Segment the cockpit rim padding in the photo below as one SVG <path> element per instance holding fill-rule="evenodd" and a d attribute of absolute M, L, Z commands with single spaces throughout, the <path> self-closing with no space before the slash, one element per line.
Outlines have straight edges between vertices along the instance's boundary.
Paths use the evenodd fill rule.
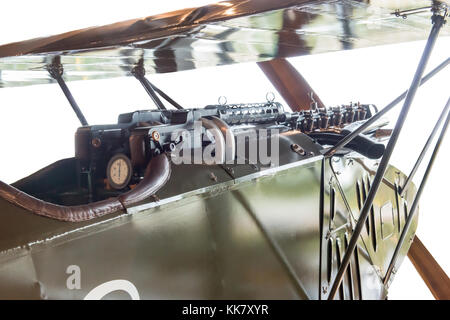
<path fill-rule="evenodd" d="M 164 153 L 153 158 L 147 166 L 143 180 L 133 189 L 117 197 L 112 198 L 99 201 L 88 204 L 72 206 L 67 206 L 55 204 L 38 199 L 0 180 L 0 197 L 13 204 L 23 208 L 35 214 L 46 217 L 62 221 L 73 222 L 79 222 L 86 221 L 123 210 L 153 195 L 162 187 L 166 184 L 170 177 L 171 173 L 171 167 L 169 159 Z"/>

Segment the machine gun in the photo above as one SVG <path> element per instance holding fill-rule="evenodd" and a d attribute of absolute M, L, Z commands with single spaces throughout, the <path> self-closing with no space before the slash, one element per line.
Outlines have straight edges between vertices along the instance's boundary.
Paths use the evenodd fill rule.
<path fill-rule="evenodd" d="M 279 102 L 267 101 L 266 103 L 209 105 L 202 109 L 154 110 L 142 110 L 119 115 L 117 124 L 85 126 L 79 128 L 76 133 L 76 157 L 79 162 L 80 177 L 89 177 L 80 181 L 88 184 L 90 189 L 95 189 L 95 185 L 102 184 L 117 190 L 121 190 L 139 182 L 142 178 L 146 167 L 151 158 L 161 153 L 175 151 L 178 145 L 184 144 L 190 150 L 203 148 L 212 143 L 218 144 L 215 151 L 221 153 L 218 157 L 220 163 L 233 162 L 236 157 L 235 148 L 236 133 L 255 128 L 277 129 L 283 131 L 298 130 L 308 135 L 320 144 L 332 144 L 342 138 L 342 130 L 345 126 L 366 120 L 372 116 L 371 105 L 353 104 L 343 106 L 296 112 L 287 112 Z M 384 145 L 375 143 L 371 140 L 361 136 L 358 140 L 354 141 L 349 147 L 371 158 L 379 158 L 384 150 Z"/>

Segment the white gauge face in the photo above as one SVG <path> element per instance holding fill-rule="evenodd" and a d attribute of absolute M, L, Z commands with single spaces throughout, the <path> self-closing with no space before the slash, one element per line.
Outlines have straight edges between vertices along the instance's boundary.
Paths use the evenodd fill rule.
<path fill-rule="evenodd" d="M 108 165 L 107 172 L 108 179 L 111 186 L 116 189 L 121 189 L 127 186 L 129 182 L 131 175 L 131 164 L 129 160 L 125 155 L 120 154 L 113 157 L 110 161 Z"/>

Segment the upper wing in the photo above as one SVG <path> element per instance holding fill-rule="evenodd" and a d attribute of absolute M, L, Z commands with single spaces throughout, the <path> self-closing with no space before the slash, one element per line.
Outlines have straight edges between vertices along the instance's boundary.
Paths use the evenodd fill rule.
<path fill-rule="evenodd" d="M 55 56 L 60 56 L 64 69 L 64 79 L 69 80 L 96 79 L 130 75 L 130 70 L 142 57 L 147 73 L 162 73 L 235 63 L 266 60 L 278 57 L 288 57 L 425 39 L 430 29 L 430 0 L 387 1 L 383 0 L 242 0 L 231 0 L 196 8 L 185 9 L 140 19 L 130 20 L 109 25 L 83 29 L 43 38 L 39 38 L 0 46 L 0 87 L 18 86 L 53 82 L 45 68 Z M 394 14 L 396 10 L 406 10 L 424 8 L 417 13 L 408 15 L 406 19 Z M 450 36 L 450 29 L 447 25 L 440 33 Z"/>

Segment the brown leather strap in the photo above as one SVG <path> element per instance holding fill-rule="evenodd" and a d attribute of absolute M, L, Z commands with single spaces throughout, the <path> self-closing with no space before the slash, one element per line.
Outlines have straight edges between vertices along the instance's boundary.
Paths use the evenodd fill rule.
<path fill-rule="evenodd" d="M 147 198 L 155 194 L 160 188 L 166 184 L 170 177 L 171 172 L 171 168 L 170 163 L 166 155 L 162 154 L 152 159 L 150 163 L 147 167 L 144 175 L 144 179 L 132 190 L 119 196 L 118 199 L 123 205 L 126 208 Z"/>
<path fill-rule="evenodd" d="M 41 200 L 27 194 L 12 186 L 0 181 L 0 197 L 15 205 L 19 206 L 36 214 L 47 217 L 63 221 L 78 222 L 84 221 L 99 217 L 125 209 L 133 204 L 143 200 L 154 194 L 157 191 L 167 182 L 170 177 L 171 170 L 169 161 L 166 155 L 162 154 L 152 159 L 147 167 L 144 178 L 134 189 L 118 197 L 99 201 L 89 204 L 74 206 L 64 206 L 51 203 Z"/>

